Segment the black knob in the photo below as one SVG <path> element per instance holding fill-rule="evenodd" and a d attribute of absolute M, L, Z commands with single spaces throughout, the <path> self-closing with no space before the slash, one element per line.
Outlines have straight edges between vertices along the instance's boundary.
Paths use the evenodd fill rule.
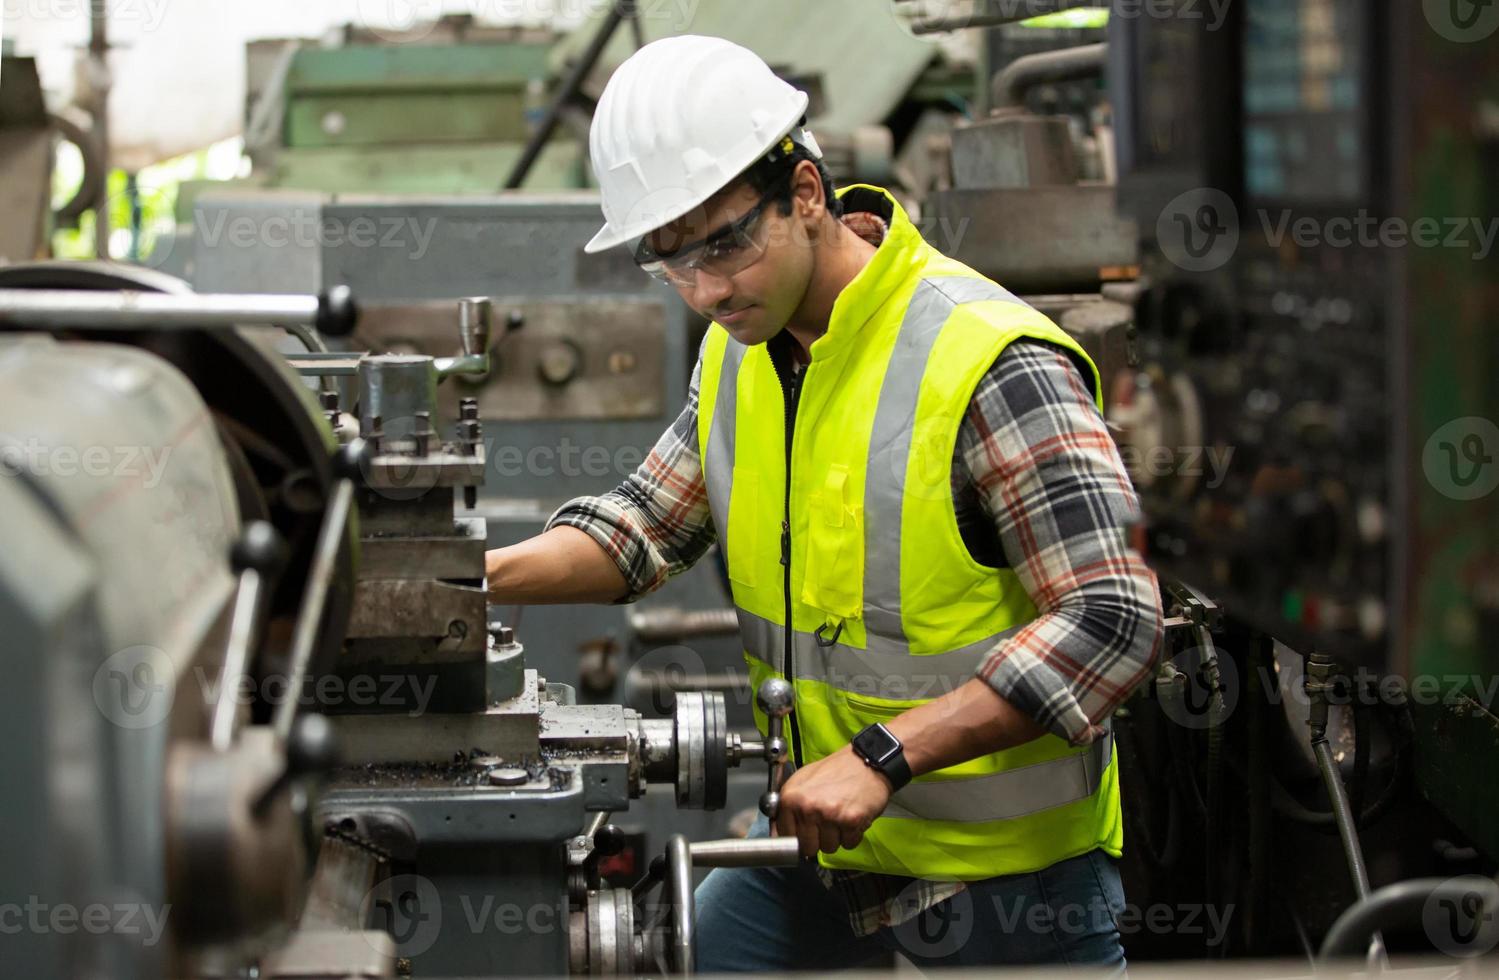
<path fill-rule="evenodd" d="M 336 738 L 332 725 L 325 716 L 318 714 L 303 714 L 294 722 L 285 747 L 285 767 L 280 775 L 261 795 L 254 804 L 254 812 L 260 816 L 278 796 L 294 781 L 300 777 L 327 772 L 338 763 L 338 755 Z"/>
<path fill-rule="evenodd" d="M 520 310 L 511 310 L 506 317 L 505 328 L 507 333 L 516 331 L 523 327 L 525 323 L 525 316 Z"/>
<path fill-rule="evenodd" d="M 615 824 L 606 824 L 595 832 L 593 839 L 594 852 L 603 856 L 612 856 L 623 852 L 628 842 L 624 831 Z"/>
<path fill-rule="evenodd" d="M 338 757 L 336 734 L 327 717 L 320 714 L 305 714 L 298 717 L 292 728 L 286 748 L 287 773 L 294 776 L 325 772 L 337 765 Z"/>
<path fill-rule="evenodd" d="M 358 481 L 367 469 L 371 454 L 370 444 L 364 438 L 355 438 L 341 448 L 334 456 L 333 465 L 335 476 Z"/>
<path fill-rule="evenodd" d="M 330 336 L 344 336 L 353 332 L 358 316 L 358 308 L 351 289 L 345 285 L 336 285 L 319 294 L 318 310 L 314 326 L 320 333 Z"/>
<path fill-rule="evenodd" d="M 265 521 L 252 521 L 246 525 L 240 537 L 233 546 L 230 554 L 231 566 L 237 574 L 252 568 L 264 575 L 274 572 L 285 561 L 288 553 L 284 541 L 273 525 Z"/>

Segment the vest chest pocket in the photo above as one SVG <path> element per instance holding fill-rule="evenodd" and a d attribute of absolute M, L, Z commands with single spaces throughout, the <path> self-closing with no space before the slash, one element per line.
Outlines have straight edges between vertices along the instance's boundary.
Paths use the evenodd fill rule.
<path fill-rule="evenodd" d="M 847 464 L 832 464 L 821 488 L 809 494 L 806 561 L 802 581 L 801 602 L 828 614 L 830 626 L 834 627 L 843 620 L 861 617 L 864 557 L 864 526 L 862 500 L 851 500 Z"/>

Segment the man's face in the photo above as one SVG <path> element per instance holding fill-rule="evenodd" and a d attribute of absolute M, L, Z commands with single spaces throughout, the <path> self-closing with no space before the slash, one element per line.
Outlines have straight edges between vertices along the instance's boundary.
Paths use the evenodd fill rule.
<path fill-rule="evenodd" d="M 763 251 L 751 264 L 730 275 L 710 271 L 710 267 L 697 268 L 692 285 L 672 284 L 688 305 L 726 328 L 734 339 L 746 345 L 762 344 L 780 331 L 803 301 L 812 274 L 814 258 L 808 232 L 821 210 L 821 184 L 814 164 L 802 160 L 792 176 L 792 211 L 783 215 L 779 200 L 767 200 L 756 219 L 742 228 Z M 738 182 L 708 200 L 704 205 L 649 235 L 648 244 L 659 252 L 671 253 L 717 235 L 752 212 L 762 197 L 748 182 Z M 809 173 L 816 188 L 804 187 Z"/>

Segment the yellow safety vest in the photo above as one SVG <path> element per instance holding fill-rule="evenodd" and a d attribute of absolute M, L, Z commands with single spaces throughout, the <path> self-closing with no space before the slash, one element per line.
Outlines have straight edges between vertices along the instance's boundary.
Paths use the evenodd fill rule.
<path fill-rule="evenodd" d="M 1014 571 L 978 564 L 960 537 L 949 479 L 958 429 L 981 378 L 1010 341 L 1027 336 L 1062 346 L 1089 366 L 1094 394 L 1100 391 L 1097 369 L 1078 344 L 1042 314 L 978 273 L 930 247 L 887 191 L 857 185 L 842 190 L 883 194 L 893 211 L 885 241 L 835 302 L 827 332 L 811 346 L 789 448 L 783 388 L 764 344 L 746 348 L 715 323 L 704 341 L 697 434 L 710 506 L 727 566 L 753 686 L 784 673 L 788 615 L 800 763 L 806 764 L 840 750 L 862 729 L 963 685 L 1001 638 L 1038 616 Z M 1082 748 L 1051 734 L 917 778 L 895 796 L 856 848 L 820 855 L 822 865 L 944 880 L 972 880 L 1039 869 L 1094 848 L 1121 854 L 1122 822 L 1111 732 Z"/>

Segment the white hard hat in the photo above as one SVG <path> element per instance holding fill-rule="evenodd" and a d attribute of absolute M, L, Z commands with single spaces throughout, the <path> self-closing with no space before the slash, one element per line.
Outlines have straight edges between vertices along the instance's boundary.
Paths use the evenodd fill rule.
<path fill-rule="evenodd" d="M 822 155 L 811 135 L 800 128 L 809 97 L 775 75 L 759 55 L 723 38 L 685 35 L 660 39 L 642 47 L 615 70 L 597 105 L 590 130 L 590 156 L 601 191 L 605 224 L 584 248 L 589 254 L 633 241 L 691 211 L 712 196 L 789 135 L 818 158 Z"/>

